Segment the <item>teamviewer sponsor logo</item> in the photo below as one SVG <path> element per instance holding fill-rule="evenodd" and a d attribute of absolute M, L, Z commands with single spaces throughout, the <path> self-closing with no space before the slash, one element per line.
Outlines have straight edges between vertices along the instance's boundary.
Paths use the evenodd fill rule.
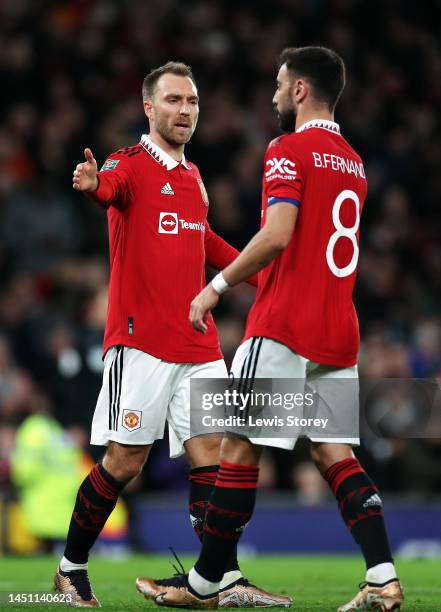
<path fill-rule="evenodd" d="M 159 233 L 174 234 L 178 234 L 178 217 L 177 213 L 171 212 L 160 212 L 159 225 L 158 229 Z"/>
<path fill-rule="evenodd" d="M 190 230 L 204 232 L 205 230 L 205 225 L 204 221 L 191 222 L 178 217 L 177 213 L 171 212 L 160 212 L 158 232 L 160 233 L 173 234 L 178 234 L 179 227 L 183 230 Z"/>

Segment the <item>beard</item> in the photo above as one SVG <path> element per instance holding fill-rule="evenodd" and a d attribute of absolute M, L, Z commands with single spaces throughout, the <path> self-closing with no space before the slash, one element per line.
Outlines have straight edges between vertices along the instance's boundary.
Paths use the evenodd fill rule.
<path fill-rule="evenodd" d="M 156 127 L 157 131 L 160 135 L 169 145 L 174 146 L 179 146 L 187 143 L 191 138 L 194 132 L 196 125 L 186 132 L 180 132 L 176 129 L 174 125 L 169 125 L 166 120 L 161 120 L 159 116 L 156 116 Z"/>
<path fill-rule="evenodd" d="M 295 107 L 291 106 L 287 107 L 281 111 L 276 111 L 277 113 L 279 125 L 283 132 L 290 132 L 294 131 L 296 118 L 296 112 Z"/>

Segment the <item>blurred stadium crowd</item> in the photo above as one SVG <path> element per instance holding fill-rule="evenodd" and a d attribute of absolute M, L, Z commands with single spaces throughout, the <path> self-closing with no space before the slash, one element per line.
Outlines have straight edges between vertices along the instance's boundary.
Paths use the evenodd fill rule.
<path fill-rule="evenodd" d="M 106 311 L 108 269 L 106 216 L 92 202 L 71 190 L 71 173 L 88 145 L 100 164 L 114 149 L 135 143 L 147 128 L 140 97 L 142 78 L 152 68 L 170 59 L 182 60 L 193 66 L 201 99 L 200 123 L 186 153 L 200 168 L 210 199 L 210 220 L 215 230 L 240 249 L 259 228 L 262 158 L 267 142 L 278 133 L 272 105 L 278 53 L 286 46 L 322 44 L 335 48 L 346 61 L 350 79 L 336 115 L 343 133 L 364 158 L 370 190 L 362 220 L 360 263 L 356 296 L 363 340 L 359 368 L 364 377 L 441 377 L 441 114 L 441 5 L 439 1 L 415 2 L 351 0 L 273 0 L 269 3 L 251 3 L 244 0 L 160 0 L 152 2 L 129 0 L 3 0 L 0 4 L 0 78 L 2 84 L 0 142 L 0 478 L 2 489 L 11 487 L 11 461 L 18 427 L 29 414 L 54 415 L 73 444 L 87 449 L 90 419 L 101 383 L 101 344 Z M 360 456 L 383 490 L 428 496 L 441 486 L 441 441 L 371 439 L 360 450 Z M 312 501 L 327 495 L 301 444 L 297 454 L 268 453 L 262 478 L 267 488 L 293 489 Z M 227 362 L 233 357 L 254 292 L 243 285 L 225 296 L 215 314 Z M 186 462 L 168 463 L 166 445 L 158 445 L 139 488 L 185 487 Z M 47 446 L 45 460 L 50 463 L 51 448 Z"/>

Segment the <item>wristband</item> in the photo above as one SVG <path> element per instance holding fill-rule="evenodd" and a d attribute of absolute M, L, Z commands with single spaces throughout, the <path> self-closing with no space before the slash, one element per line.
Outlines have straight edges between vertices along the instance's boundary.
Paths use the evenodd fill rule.
<path fill-rule="evenodd" d="M 213 278 L 211 282 L 212 286 L 216 293 L 220 295 L 226 291 L 230 286 L 225 280 L 222 272 L 220 272 Z"/>

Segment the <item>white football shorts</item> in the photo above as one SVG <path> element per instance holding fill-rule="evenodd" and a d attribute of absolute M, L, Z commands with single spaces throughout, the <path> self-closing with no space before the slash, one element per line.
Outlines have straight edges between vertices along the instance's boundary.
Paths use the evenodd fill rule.
<path fill-rule="evenodd" d="M 343 368 L 318 364 L 294 352 L 285 345 L 269 338 L 261 337 L 249 339 L 238 347 L 231 368 L 231 372 L 236 381 L 255 378 L 278 379 L 292 378 L 301 383 L 303 388 L 306 383 L 310 389 L 324 389 L 326 394 L 326 384 L 319 387 L 318 383 L 328 380 L 335 379 L 328 387 L 329 398 L 323 398 L 332 418 L 333 410 L 338 417 L 339 407 L 341 410 L 341 398 L 346 395 L 346 401 L 352 414 L 356 411 L 358 419 L 358 393 L 355 401 L 353 390 L 358 390 L 358 371 L 357 366 Z M 255 444 L 280 448 L 290 450 L 294 449 L 298 438 L 280 438 L 274 437 L 268 438 L 260 437 L 249 439 Z M 360 441 L 358 437 L 329 437 L 317 438 L 309 438 L 315 442 L 340 443 L 359 445 Z M 336 392 L 336 383 L 338 390 L 339 379 L 353 379 L 354 383 L 351 383 L 351 392 L 347 393 L 347 384 L 341 383 L 341 393 Z"/>
<path fill-rule="evenodd" d="M 165 423 L 169 425 L 170 456 L 174 458 L 184 454 L 183 443 L 192 437 L 190 433 L 190 381 L 191 377 L 206 378 L 229 378 L 224 360 L 200 363 L 173 363 L 164 361 L 137 349 L 123 346 L 114 346 L 107 351 L 104 362 L 103 384 L 97 402 L 92 422 L 91 445 L 107 445 L 111 440 L 122 444 L 147 445 L 164 437 Z"/>

